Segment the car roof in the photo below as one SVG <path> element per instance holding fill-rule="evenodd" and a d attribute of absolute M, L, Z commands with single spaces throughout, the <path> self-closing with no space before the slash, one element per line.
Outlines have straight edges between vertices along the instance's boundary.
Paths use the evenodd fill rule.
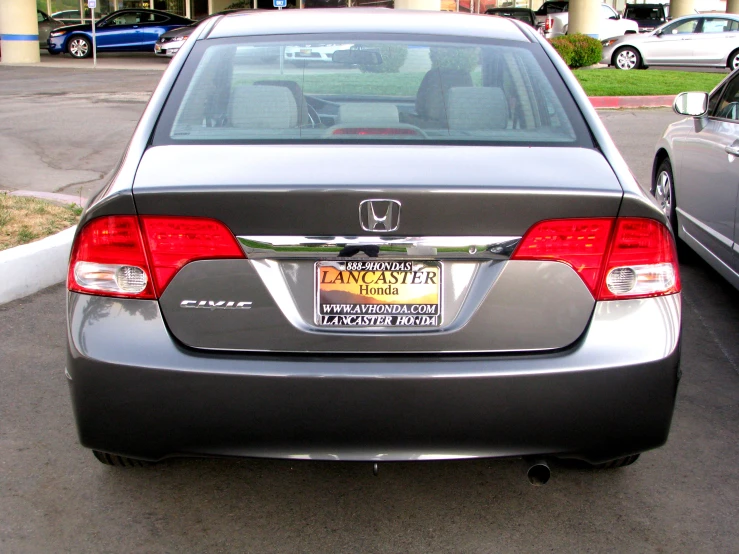
<path fill-rule="evenodd" d="M 300 35 L 326 33 L 391 33 L 423 35 L 445 35 L 461 37 L 477 37 L 529 42 L 528 37 L 513 20 L 491 18 L 486 16 L 445 12 L 406 10 L 394 10 L 378 8 L 326 9 L 269 11 L 247 14 L 243 12 L 226 15 L 218 20 L 206 38 L 220 38 L 244 36 L 293 34 Z"/>
<path fill-rule="evenodd" d="M 676 17 L 668 22 L 673 23 L 677 21 L 690 18 L 691 19 L 696 18 L 700 19 L 709 18 L 733 19 L 739 21 L 739 14 L 733 14 L 721 12 L 714 12 L 710 13 L 700 13 L 689 14 L 682 16 Z"/>

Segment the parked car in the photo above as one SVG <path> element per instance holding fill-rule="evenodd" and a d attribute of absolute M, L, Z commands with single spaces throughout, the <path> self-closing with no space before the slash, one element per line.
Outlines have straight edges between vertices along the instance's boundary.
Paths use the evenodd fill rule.
<path fill-rule="evenodd" d="M 511 8 L 490 8 L 485 11 L 485 15 L 494 15 L 519 20 L 543 32 L 543 24 L 537 21 L 536 15 L 534 11 L 526 8 L 517 8 L 513 7 Z"/>
<path fill-rule="evenodd" d="M 547 1 L 536 11 L 537 21 L 543 24 L 545 37 L 549 39 L 568 34 L 569 1 L 558 1 Z M 600 10 L 601 17 L 597 36 L 600 40 L 632 33 L 638 33 L 639 29 L 637 22 L 627 19 L 623 19 L 611 6 L 601 3 Z"/>
<path fill-rule="evenodd" d="M 653 31 L 667 21 L 667 16 L 664 4 L 626 4 L 623 14 L 624 18 L 636 21 L 639 27 L 639 32 L 641 33 Z"/>
<path fill-rule="evenodd" d="M 41 48 L 45 48 L 50 32 L 53 30 L 63 26 L 63 23 L 49 16 L 41 10 L 37 10 L 38 29 L 39 43 Z"/>
<path fill-rule="evenodd" d="M 602 63 L 614 66 L 622 70 L 645 69 L 651 65 L 667 65 L 739 68 L 739 16 L 731 14 L 695 14 L 678 18 L 661 26 L 651 33 L 626 36 L 603 41 Z"/>
<path fill-rule="evenodd" d="M 126 51 L 153 51 L 156 43 L 161 34 L 169 30 L 191 24 L 192 20 L 161 11 L 140 9 L 128 9 L 115 12 L 96 22 L 96 38 L 97 50 L 101 52 Z M 58 28 L 51 32 L 47 43 L 50 54 L 67 53 L 76 58 L 86 58 L 92 54 L 92 24 L 81 24 Z"/>
<path fill-rule="evenodd" d="M 103 463 L 129 466 L 176 456 L 238 456 L 371 462 L 512 456 L 577 458 L 602 468 L 632 464 L 641 452 L 663 445 L 668 435 L 679 377 L 681 296 L 674 242 L 667 217 L 637 183 L 572 74 L 543 37 L 508 19 L 430 12 L 328 9 L 227 15 L 194 29 L 154 92 L 111 180 L 84 211 L 73 242 L 68 275 L 68 352 L 66 372 L 80 439 Z M 295 71 L 246 61 L 252 48 L 306 49 L 318 36 L 327 44 L 353 43 L 357 48 L 336 51 L 332 59 Z M 550 474 L 545 462 L 530 462 L 530 479 L 543 483 Z M 397 66 L 393 55 L 410 49 L 417 63 Z M 347 63 L 375 70 L 370 73 L 346 72 Z M 418 67 L 428 68 L 419 83 Z"/>
<path fill-rule="evenodd" d="M 673 108 L 677 113 L 688 117 L 667 127 L 657 145 L 653 168 L 652 193 L 672 225 L 676 235 L 703 258 L 735 287 L 739 288 L 739 228 L 737 224 L 739 188 L 739 94 L 739 72 L 733 72 L 709 94 L 701 92 L 688 92 L 677 96 Z"/>
<path fill-rule="evenodd" d="M 79 10 L 64 10 L 52 14 L 52 17 L 57 20 L 62 22 L 66 25 L 72 25 L 79 24 L 83 23 L 83 17 Z M 88 18 L 90 17 L 89 11 L 85 17 Z"/>
<path fill-rule="evenodd" d="M 200 21 L 195 21 L 186 26 L 172 29 L 162 34 L 157 41 L 154 48 L 154 52 L 157 56 L 166 57 L 172 57 L 177 53 L 184 42 L 198 25 L 204 21 L 210 18 L 230 13 L 247 12 L 256 12 L 250 8 L 224 10 L 210 15 L 204 18 Z"/>

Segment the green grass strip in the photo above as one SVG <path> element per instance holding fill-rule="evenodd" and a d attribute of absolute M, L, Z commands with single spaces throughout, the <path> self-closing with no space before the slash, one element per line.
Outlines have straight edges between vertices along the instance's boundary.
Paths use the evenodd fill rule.
<path fill-rule="evenodd" d="M 674 95 L 687 91 L 703 91 L 708 92 L 714 88 L 726 75 L 722 73 L 709 73 L 674 71 L 648 70 L 633 70 L 627 71 L 611 69 L 590 69 L 586 70 L 577 70 L 573 72 L 588 96 L 649 96 Z"/>

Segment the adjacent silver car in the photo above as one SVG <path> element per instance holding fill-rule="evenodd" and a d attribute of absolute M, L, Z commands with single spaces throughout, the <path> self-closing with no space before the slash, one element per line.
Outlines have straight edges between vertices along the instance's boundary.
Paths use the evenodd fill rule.
<path fill-rule="evenodd" d="M 674 108 L 676 112 L 690 117 L 669 126 L 658 143 L 653 168 L 652 192 L 680 238 L 737 288 L 739 288 L 739 161 L 739 73 L 734 72 L 713 90 L 710 95 L 700 92 L 683 93 L 676 98 Z"/>
<path fill-rule="evenodd" d="M 133 465 L 175 456 L 248 456 L 324 460 L 386 461 L 518 456 L 577 458 L 602 468 L 626 465 L 667 440 L 679 377 L 681 296 L 674 242 L 666 215 L 637 184 L 572 74 L 536 29 L 514 20 L 438 13 L 327 9 L 230 15 L 211 19 L 195 29 L 165 72 L 110 183 L 90 202 L 79 225 L 69 264 L 67 375 L 81 442 L 106 464 Z M 254 60 L 252 48 L 300 51 L 316 44 L 353 44 L 320 64 Z M 545 481 L 541 463 L 531 479 Z"/>
<path fill-rule="evenodd" d="M 664 65 L 718 67 L 728 67 L 732 69 L 739 67 L 739 15 L 710 13 L 712 14 L 695 14 L 674 19 L 649 33 L 628 35 L 603 41 L 602 63 L 610 65 L 623 70 L 644 69 L 651 65 Z"/>

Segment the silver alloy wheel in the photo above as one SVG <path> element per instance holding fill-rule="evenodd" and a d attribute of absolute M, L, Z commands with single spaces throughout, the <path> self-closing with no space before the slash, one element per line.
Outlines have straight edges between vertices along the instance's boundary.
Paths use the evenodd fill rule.
<path fill-rule="evenodd" d="M 671 219 L 672 205 L 672 190 L 670 176 L 666 170 L 662 170 L 659 175 L 656 182 L 655 191 L 654 195 L 660 207 L 667 217 Z"/>
<path fill-rule="evenodd" d="M 739 52 L 735 52 L 733 57 L 731 61 L 731 69 L 734 70 L 738 68 L 739 66 Z"/>
<path fill-rule="evenodd" d="M 72 56 L 79 58 L 84 58 L 88 53 L 89 49 L 89 45 L 85 39 L 80 38 L 76 38 L 71 41 L 69 48 L 69 51 Z"/>
<path fill-rule="evenodd" d="M 626 70 L 630 70 L 635 68 L 637 64 L 637 57 L 636 53 L 632 50 L 628 49 L 624 49 L 617 54 L 616 60 L 616 64 L 619 69 Z"/>

